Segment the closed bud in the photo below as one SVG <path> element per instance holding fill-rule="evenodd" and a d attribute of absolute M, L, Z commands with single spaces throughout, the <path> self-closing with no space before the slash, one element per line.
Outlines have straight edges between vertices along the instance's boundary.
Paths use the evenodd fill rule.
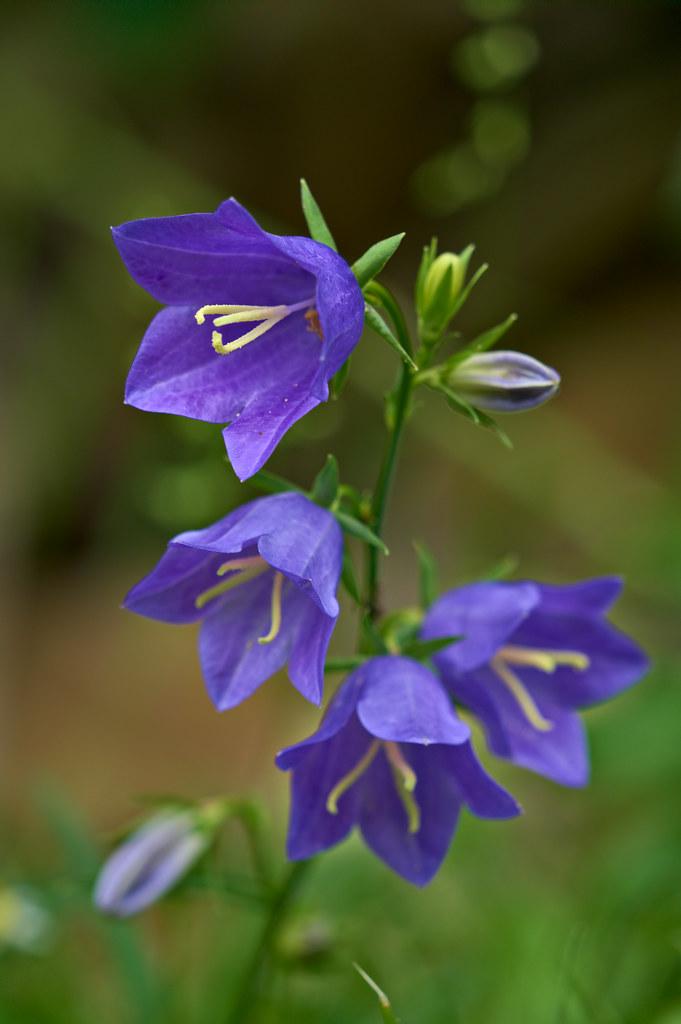
<path fill-rule="evenodd" d="M 473 247 L 469 246 L 459 254 L 447 252 L 436 255 L 436 244 L 434 240 L 424 253 L 417 281 L 416 295 L 421 337 L 428 346 L 436 344 L 446 329 L 450 321 L 462 304 L 466 296 L 465 283 L 468 265 L 473 252 Z"/>
<path fill-rule="evenodd" d="M 464 281 L 466 268 L 464 260 L 457 254 L 446 252 L 437 256 L 429 268 L 424 281 L 423 294 L 424 310 L 427 311 L 441 286 L 446 284 L 445 295 L 448 305 L 453 304 L 459 295 Z"/>
<path fill-rule="evenodd" d="M 507 413 L 525 411 L 541 404 L 553 396 L 559 388 L 560 378 L 556 371 L 526 354 L 510 351 L 500 351 L 475 354 L 461 361 L 448 375 L 447 384 L 451 389 L 475 407 L 492 412 Z"/>
<path fill-rule="evenodd" d="M 180 809 L 170 808 L 160 811 L 134 832 L 113 852 L 103 866 L 96 882 L 94 894 L 95 903 L 104 912 L 121 917 L 130 916 L 144 909 L 164 895 L 189 871 L 210 845 L 219 816 L 213 813 L 211 804 L 205 808 Z"/>

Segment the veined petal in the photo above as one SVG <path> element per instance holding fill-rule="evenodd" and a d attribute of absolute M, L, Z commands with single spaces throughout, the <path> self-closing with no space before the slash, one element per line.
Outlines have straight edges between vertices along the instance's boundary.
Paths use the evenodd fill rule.
<path fill-rule="evenodd" d="M 570 584 L 556 585 L 541 583 L 535 584 L 541 594 L 541 611 L 553 615 L 575 615 L 579 616 L 600 615 L 608 611 L 621 594 L 623 582 L 621 577 L 610 576 L 594 578 Z"/>
<path fill-rule="evenodd" d="M 288 671 L 290 679 L 302 695 L 315 704 L 321 704 L 324 682 L 324 667 L 329 643 L 337 620 L 323 613 L 313 602 L 305 601 L 301 614 L 297 633 L 288 662 Z"/>
<path fill-rule="evenodd" d="M 176 545 L 171 543 L 155 568 L 129 591 L 122 604 L 125 608 L 138 614 L 161 621 L 175 624 L 195 622 L 204 617 L 206 612 L 196 606 L 196 596 L 215 584 L 217 569 L 224 559 L 213 553 Z"/>
<path fill-rule="evenodd" d="M 363 682 L 361 675 L 355 672 L 345 680 L 332 699 L 316 732 L 305 739 L 280 751 L 276 756 L 275 763 L 282 771 L 296 768 L 307 756 L 306 752 L 309 748 L 323 745 L 340 733 L 348 724 L 354 715 L 358 698 Z M 366 746 L 368 746 L 371 739 L 367 734 Z"/>
<path fill-rule="evenodd" d="M 385 740 L 426 745 L 434 743 L 457 744 L 466 741 L 470 735 L 469 727 L 457 715 L 445 691 L 436 677 L 425 666 L 408 658 L 393 656 L 371 658 L 356 671 L 364 680 L 357 706 L 357 714 L 364 727 L 374 736 Z"/>
<path fill-rule="evenodd" d="M 531 582 L 510 583 L 484 582 L 469 585 L 447 592 L 434 603 L 425 618 L 421 636 L 426 640 L 455 634 L 463 639 L 435 656 L 434 661 L 438 668 L 446 666 L 455 671 L 466 671 L 488 662 L 541 600 L 538 588 Z"/>

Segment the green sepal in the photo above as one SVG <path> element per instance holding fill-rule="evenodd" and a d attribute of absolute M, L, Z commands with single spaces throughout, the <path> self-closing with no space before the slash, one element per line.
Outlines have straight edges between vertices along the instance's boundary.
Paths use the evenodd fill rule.
<path fill-rule="evenodd" d="M 389 653 L 388 648 L 382 635 L 369 615 L 365 614 L 362 619 L 361 624 L 361 636 L 360 651 L 369 655 L 384 655 Z"/>
<path fill-rule="evenodd" d="M 352 655 L 354 656 L 330 658 L 326 660 L 324 667 L 325 672 L 340 672 L 351 671 L 359 667 L 368 660 L 368 655 Z"/>
<path fill-rule="evenodd" d="M 517 571 L 520 560 L 518 556 L 513 554 L 507 554 L 492 566 L 482 575 L 481 579 L 489 581 L 495 581 L 507 579 Z"/>
<path fill-rule="evenodd" d="M 387 995 L 367 973 L 360 965 L 355 962 L 353 966 L 365 983 L 370 987 L 377 997 L 380 1013 L 385 1024 L 399 1024 L 398 1019 L 393 1010 L 389 999 Z"/>
<path fill-rule="evenodd" d="M 481 278 L 489 268 L 488 263 L 483 263 L 475 272 L 468 283 L 462 290 L 457 299 L 452 310 L 450 319 L 456 315 L 467 300 L 473 289 Z M 474 250 L 474 246 L 469 246 L 462 254 L 462 259 L 466 253 L 469 260 Z"/>
<path fill-rule="evenodd" d="M 370 281 L 380 273 L 397 250 L 406 233 L 402 232 L 374 244 L 353 264 L 351 268 L 361 288 L 365 287 Z"/>
<path fill-rule="evenodd" d="M 413 542 L 419 564 L 419 584 L 420 602 L 423 609 L 427 610 L 436 599 L 438 592 L 437 568 L 434 556 L 425 546 L 418 542 Z"/>
<path fill-rule="evenodd" d="M 418 370 L 418 366 L 399 341 L 374 307 L 367 303 L 365 306 L 365 318 L 367 325 L 393 348 L 407 365 L 414 370 Z"/>
<path fill-rule="evenodd" d="M 313 501 L 322 507 L 329 508 L 336 499 L 339 487 L 339 467 L 335 455 L 329 454 L 323 467 L 314 480 L 310 496 Z"/>
<path fill-rule="evenodd" d="M 462 637 L 457 635 L 453 635 L 429 640 L 415 640 L 402 648 L 402 654 L 417 660 L 425 660 L 449 646 L 460 641 Z"/>
<path fill-rule="evenodd" d="M 497 343 L 517 320 L 517 314 L 513 313 L 501 323 L 480 334 L 464 347 L 441 364 L 441 370 L 446 371 L 451 371 L 472 355 L 487 351 Z"/>
<path fill-rule="evenodd" d="M 444 395 L 450 408 L 462 415 L 478 426 L 484 427 L 493 431 L 505 447 L 512 449 L 513 444 L 509 437 L 493 418 L 481 410 L 474 407 L 459 396 L 442 382 L 434 379 L 424 381 L 430 388 L 439 392 Z"/>
<path fill-rule="evenodd" d="M 338 400 L 343 392 L 349 376 L 350 364 L 350 357 L 348 357 L 341 367 L 330 380 L 330 396 L 332 400 Z"/>
<path fill-rule="evenodd" d="M 423 620 L 423 613 L 420 608 L 409 607 L 400 609 L 388 614 L 382 619 L 378 628 L 388 650 L 392 653 L 402 652 L 408 647 L 417 641 Z"/>
<path fill-rule="evenodd" d="M 362 602 L 359 586 L 351 557 L 346 547 L 344 551 L 342 565 L 341 580 L 348 594 L 357 604 L 361 604 Z"/>
<path fill-rule="evenodd" d="M 261 490 L 272 494 L 293 491 L 300 493 L 306 493 L 303 489 L 282 477 L 266 470 L 259 470 L 251 479 L 249 483 Z"/>
<path fill-rule="evenodd" d="M 311 238 L 326 245 L 337 252 L 337 247 L 331 232 L 319 207 L 305 179 L 301 179 L 300 183 L 302 208 Z"/>
<path fill-rule="evenodd" d="M 334 510 L 333 513 L 344 531 L 371 546 L 378 548 L 384 555 L 388 555 L 389 551 L 382 539 L 377 536 L 367 525 L 354 517 L 340 510 Z"/>
<path fill-rule="evenodd" d="M 428 246 L 424 246 L 422 257 L 417 274 L 415 289 L 415 305 L 418 312 L 422 309 L 423 301 L 423 290 L 427 274 L 437 254 L 438 239 L 434 236 Z"/>

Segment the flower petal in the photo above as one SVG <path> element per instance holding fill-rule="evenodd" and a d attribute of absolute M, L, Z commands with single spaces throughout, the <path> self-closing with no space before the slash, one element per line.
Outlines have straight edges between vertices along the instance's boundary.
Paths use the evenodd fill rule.
<path fill-rule="evenodd" d="M 298 630 L 288 662 L 288 673 L 291 680 L 301 694 L 313 703 L 321 704 L 324 682 L 324 666 L 330 639 L 337 620 L 320 611 L 316 604 L 305 600 L 300 619 Z"/>
<path fill-rule="evenodd" d="M 342 731 L 353 717 L 363 682 L 361 675 L 355 672 L 345 680 L 332 699 L 317 731 L 305 739 L 280 751 L 276 756 L 275 763 L 282 770 L 294 769 L 306 759 L 308 748 L 323 745 Z"/>
<path fill-rule="evenodd" d="M 621 594 L 623 583 L 621 577 L 611 576 L 594 578 L 566 585 L 553 585 L 541 583 L 534 583 L 541 595 L 541 608 L 543 612 L 555 615 L 580 615 L 584 616 L 604 614 Z"/>
<path fill-rule="evenodd" d="M 216 554 L 171 543 L 155 568 L 129 591 L 123 603 L 125 608 L 138 614 L 165 622 L 177 624 L 194 622 L 204 617 L 206 613 L 205 609 L 197 608 L 195 601 L 197 596 L 215 584 L 217 568 L 225 560 Z"/>
<path fill-rule="evenodd" d="M 425 618 L 421 636 L 426 640 L 449 635 L 459 635 L 464 639 L 434 656 L 435 666 L 458 671 L 466 671 L 488 662 L 538 603 L 540 599 L 538 588 L 530 582 L 510 583 L 486 582 L 468 585 L 446 593 L 434 603 Z"/>
<path fill-rule="evenodd" d="M 483 819 L 506 819 L 518 816 L 522 812 L 520 807 L 512 796 L 487 773 L 479 761 L 470 741 L 456 746 L 434 748 L 442 764 L 441 770 L 450 772 L 459 790 L 461 798 L 473 814 Z"/>
<path fill-rule="evenodd" d="M 470 735 L 469 727 L 458 718 L 445 691 L 433 673 L 424 666 L 408 658 L 393 656 L 372 658 L 352 674 L 362 676 L 364 681 L 357 705 L 357 714 L 364 727 L 373 735 L 381 739 L 426 745 L 434 743 L 455 744 L 464 742 Z"/>

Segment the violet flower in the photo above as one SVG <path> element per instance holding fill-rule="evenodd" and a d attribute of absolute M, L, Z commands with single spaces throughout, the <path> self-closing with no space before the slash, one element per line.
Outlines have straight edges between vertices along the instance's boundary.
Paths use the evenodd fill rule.
<path fill-rule="evenodd" d="M 471 710 L 483 723 L 492 752 L 567 786 L 582 786 L 588 781 L 589 767 L 585 733 L 577 710 L 607 700 L 639 680 L 649 665 L 642 650 L 607 621 L 604 615 L 620 593 L 621 581 L 605 577 L 563 586 L 553 586 L 531 582 L 493 582 L 473 584 L 444 594 L 428 611 L 421 634 L 425 640 L 447 635 L 461 635 L 463 639 L 433 656 L 437 670 L 456 700 Z"/>
<path fill-rule="evenodd" d="M 132 834 L 114 851 L 103 865 L 95 885 L 94 900 L 99 909 L 114 916 L 125 917 L 140 912 L 169 891 L 191 868 L 207 849 L 212 837 L 210 831 L 201 828 L 195 815 L 188 811 L 167 809 L 156 814 Z"/>
<path fill-rule="evenodd" d="M 287 430 L 306 413 L 328 398 L 328 380 L 343 365 L 362 333 L 364 304 L 360 289 L 347 263 L 329 247 L 306 237 L 278 236 L 266 233 L 237 201 L 229 198 L 214 212 L 133 221 L 111 229 L 120 254 L 133 279 L 167 307 L 156 315 L 147 331 L 128 376 L 125 402 L 143 410 L 170 413 L 215 423 L 229 422 L 223 434 L 229 457 L 239 479 L 247 479 L 263 465 Z"/>
<path fill-rule="evenodd" d="M 325 654 L 340 609 L 335 595 L 341 570 L 343 541 L 341 529 L 332 514 L 298 493 L 290 492 L 264 497 L 245 504 L 216 523 L 204 529 L 182 533 L 173 539 L 154 570 L 134 587 L 125 598 L 124 607 L 140 614 L 169 623 L 188 623 L 202 620 L 199 644 L 200 659 L 209 694 L 219 711 L 238 705 L 288 661 L 289 679 L 306 698 L 318 704 L 321 700 Z"/>
<path fill-rule="evenodd" d="M 292 806 L 287 848 L 291 860 L 307 858 L 342 841 L 356 824 L 368 846 L 394 870 L 416 885 L 425 885 L 436 873 L 450 845 L 462 804 L 482 818 L 509 818 L 520 812 L 513 798 L 486 774 L 472 750 L 469 727 L 457 716 L 441 684 L 426 667 L 406 657 L 384 656 L 370 659 L 350 675 L 334 697 L 317 732 L 305 740 L 280 752 L 275 762 L 283 770 L 292 770 Z"/>

